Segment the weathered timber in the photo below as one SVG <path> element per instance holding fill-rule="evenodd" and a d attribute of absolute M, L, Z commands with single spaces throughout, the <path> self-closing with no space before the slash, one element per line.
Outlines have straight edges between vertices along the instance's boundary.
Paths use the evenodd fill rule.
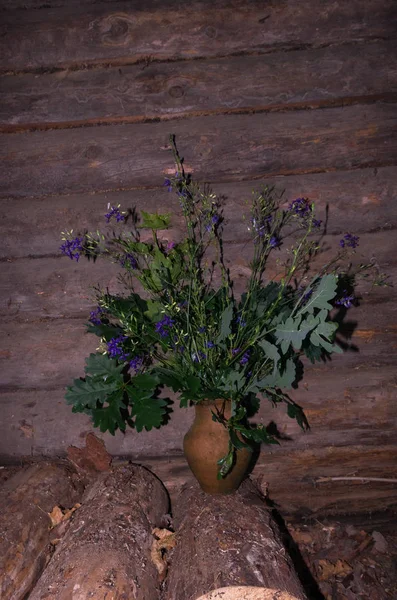
<path fill-rule="evenodd" d="M 0 593 L 2 600 L 23 600 L 29 592 L 52 554 L 53 548 L 50 542 L 51 519 L 49 515 L 55 506 L 70 510 L 81 498 L 83 489 L 75 471 L 72 467 L 60 462 L 56 463 L 41 462 L 40 464 L 27 467 L 11 478 L 1 487 L 0 494 Z"/>
<path fill-rule="evenodd" d="M 275 410 L 267 400 L 263 400 L 254 421 L 271 427 L 278 437 L 281 445 L 280 451 L 292 453 L 299 450 L 354 445 L 380 446 L 394 443 L 397 417 L 395 360 L 380 356 L 373 360 L 364 360 L 354 368 L 344 363 L 312 366 L 306 365 L 304 383 L 290 392 L 290 396 L 305 410 L 311 429 L 304 433 L 294 420 L 289 418 L 284 407 L 280 406 Z M 68 446 L 81 446 L 88 432 L 93 430 L 92 424 L 86 415 L 74 415 L 64 399 L 64 388 L 52 389 L 3 391 L 0 396 L 4 424 L 0 426 L 0 457 L 4 460 L 15 460 L 22 456 L 64 455 Z M 125 435 L 119 432 L 114 436 L 94 432 L 105 441 L 107 450 L 114 456 L 130 456 L 139 461 L 153 454 L 153 448 L 161 455 L 171 456 L 182 451 L 182 438 L 192 422 L 193 414 L 192 409 L 181 409 L 175 401 L 170 421 L 164 428 L 141 433 L 128 429 Z"/>
<path fill-rule="evenodd" d="M 225 496 L 211 496 L 201 491 L 197 483 L 185 487 L 176 500 L 173 511 L 176 534 L 176 546 L 173 553 L 166 583 L 164 600 L 190 600 L 217 588 L 242 585 L 257 586 L 290 592 L 294 597 L 304 600 L 306 596 L 291 559 L 283 544 L 281 533 L 264 498 L 251 481 L 246 480 L 236 493 Z"/>
<path fill-rule="evenodd" d="M 395 90 L 394 101 L 397 96 L 397 56 L 394 52 L 395 41 L 346 46 L 297 51 L 292 62 L 290 55 L 283 52 L 261 56 L 234 57 L 226 59 L 161 64 L 153 63 L 143 69 L 139 65 L 117 68 L 58 72 L 40 75 L 28 74 L 3 76 L 1 80 L 2 100 L 0 111 L 0 131 L 12 131 L 24 128 L 60 127 L 81 124 L 128 122 L 140 122 L 149 119 L 165 119 L 189 115 L 237 112 L 252 110 L 274 110 L 290 108 L 303 108 L 354 103 L 389 97 Z"/>
<path fill-rule="evenodd" d="M 187 170 L 192 172 L 196 180 L 216 181 L 258 179 L 269 176 L 351 169 L 394 164 L 397 156 L 397 137 L 394 133 L 397 126 L 397 112 L 394 104 L 380 104 L 308 111 L 249 115 L 227 115 L 220 120 L 217 116 L 189 118 L 189 128 L 182 119 L 172 123 L 172 130 L 167 122 L 50 131 L 3 135 L 0 172 L 0 193 L 1 197 L 39 196 L 50 194 L 120 189 L 135 186 L 157 186 L 160 182 L 160 174 L 156 180 L 154 173 L 174 173 L 174 166 L 168 144 L 170 130 L 176 134 L 179 151 L 184 156 Z"/>
<path fill-rule="evenodd" d="M 152 528 L 164 526 L 169 504 L 167 492 L 159 480 L 147 470 L 135 464 L 117 467 L 112 473 L 99 476 L 98 480 L 87 490 L 81 507 L 73 520 L 73 524 L 59 544 L 53 557 L 30 596 L 30 600 L 42 600 L 47 599 L 68 600 L 78 592 L 78 599 L 83 600 L 93 597 L 97 599 L 120 598 L 127 600 L 157 600 L 159 596 L 158 573 L 150 555 L 153 540 Z"/>
<path fill-rule="evenodd" d="M 120 65 L 141 61 L 197 58 L 201 57 L 228 56 L 238 53 L 269 52 L 279 49 L 289 50 L 303 47 L 333 45 L 349 41 L 365 41 L 395 37 L 396 4 L 391 0 L 355 0 L 348 2 L 337 0 L 332 4 L 332 10 L 319 10 L 317 0 L 307 0 L 297 3 L 292 0 L 264 5 L 262 1 L 216 0 L 209 2 L 192 2 L 188 4 L 177 1 L 135 3 L 130 6 L 125 2 L 100 3 L 93 6 L 68 5 L 63 8 L 46 9 L 44 18 L 41 10 L 6 12 L 2 15 L 2 35 L 0 39 L 0 52 L 3 70 L 23 70 L 111 63 Z"/>
<path fill-rule="evenodd" d="M 390 444 L 373 446 L 357 444 L 335 447 L 287 449 L 284 445 L 276 446 L 262 446 L 261 454 L 252 475 L 269 484 L 269 498 L 283 514 L 299 517 L 358 514 L 386 511 L 397 512 L 397 487 L 395 483 L 390 483 L 347 481 L 333 481 L 323 484 L 317 484 L 317 479 L 325 474 L 330 477 L 355 475 L 365 477 L 395 478 L 396 472 L 397 449 L 394 442 Z M 193 481 L 193 477 L 183 456 L 179 458 L 174 456 L 170 458 L 145 458 L 142 462 L 164 481 L 174 504 L 183 483 Z"/>
<path fill-rule="evenodd" d="M 104 259 L 100 259 L 94 263 L 82 259 L 77 263 L 60 254 L 56 257 L 30 258 L 4 261 L 2 265 L 3 277 L 0 284 L 0 295 L 3 299 L 3 309 L 0 321 L 7 321 L 45 318 L 74 317 L 84 319 L 89 319 L 89 312 L 96 304 L 95 286 L 126 296 L 130 291 L 119 280 L 119 274 L 123 272 L 122 268 Z M 386 272 L 392 282 L 396 280 L 397 259 L 397 240 L 395 231 L 381 231 L 360 235 L 360 245 L 352 259 L 355 264 L 365 262 L 374 257 L 380 266 L 381 272 Z M 236 235 L 235 243 L 225 243 L 224 248 L 225 261 L 234 281 L 236 294 L 243 292 L 250 272 L 250 265 L 253 254 L 252 242 L 249 238 L 249 233 L 243 229 L 240 240 Z M 340 247 L 339 243 L 342 233 L 332 236 L 324 236 L 320 238 L 323 251 L 312 261 L 311 266 L 313 272 L 335 257 Z M 372 288 L 367 284 L 361 282 L 358 292 L 366 294 L 363 306 L 381 302 L 387 302 L 395 296 L 394 289 Z M 280 277 L 281 268 L 277 262 L 286 259 L 288 248 L 293 244 L 290 238 L 284 248 L 276 250 L 270 258 L 265 278 Z M 175 241 L 179 240 L 187 233 L 176 227 L 171 230 L 162 232 L 159 237 Z M 220 274 L 216 272 L 213 279 L 213 286 L 220 284 Z M 138 284 L 135 289 L 142 291 Z M 356 316 L 362 319 L 359 311 Z"/>
<path fill-rule="evenodd" d="M 247 181 L 231 183 L 214 184 L 210 187 L 223 200 L 225 221 L 224 241 L 245 241 L 247 237 L 247 220 L 241 216 L 249 217 L 247 203 L 253 190 L 260 190 L 267 185 L 274 185 L 278 194 L 284 192 L 285 208 L 296 197 L 308 197 L 310 201 L 315 203 L 317 217 L 327 222 L 327 234 L 343 234 L 348 226 L 357 234 L 384 229 L 395 229 L 397 225 L 397 167 L 376 168 L 272 178 L 268 180 Z M 60 249 L 60 231 L 79 230 L 97 231 L 105 229 L 104 215 L 109 202 L 113 205 L 121 204 L 124 210 L 136 208 L 154 212 L 171 212 L 173 227 L 160 234 L 174 240 L 183 234 L 179 203 L 175 193 L 168 193 L 162 185 L 158 189 L 143 190 L 117 191 L 106 193 L 60 196 L 49 199 L 33 198 L 20 198 L 17 202 L 6 199 L 0 202 L 1 243 L 0 258 L 37 257 L 55 254 Z M 153 178 L 157 177 L 158 172 L 154 166 Z M 81 266 L 81 262 L 75 269 L 77 275 Z"/>

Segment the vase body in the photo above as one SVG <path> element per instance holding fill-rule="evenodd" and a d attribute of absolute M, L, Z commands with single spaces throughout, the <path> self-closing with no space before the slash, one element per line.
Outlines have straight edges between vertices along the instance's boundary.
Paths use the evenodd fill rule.
<path fill-rule="evenodd" d="M 232 469 L 225 478 L 217 479 L 218 467 L 217 461 L 226 455 L 229 450 L 229 432 L 220 422 L 212 420 L 212 413 L 220 409 L 226 419 L 230 418 L 231 410 L 231 401 L 216 400 L 201 403 L 195 406 L 195 420 L 184 438 L 183 446 L 186 459 L 190 468 L 204 491 L 210 494 L 226 494 L 231 493 L 237 489 L 244 478 L 246 474 L 252 458 L 252 454 L 249 448 L 244 448 L 236 451 L 236 460 Z"/>

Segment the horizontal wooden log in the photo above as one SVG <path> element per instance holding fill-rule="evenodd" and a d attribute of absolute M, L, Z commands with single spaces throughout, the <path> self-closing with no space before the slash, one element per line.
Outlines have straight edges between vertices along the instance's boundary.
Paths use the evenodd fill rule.
<path fill-rule="evenodd" d="M 118 598 L 129 600 L 157 600 L 159 596 L 158 572 L 150 554 L 153 541 L 152 528 L 164 526 L 169 503 L 167 492 L 159 480 L 147 470 L 136 465 L 118 467 L 112 473 L 103 475 L 87 490 L 81 507 L 73 520 L 73 526 L 59 544 L 53 558 L 36 585 L 30 596 L 32 600 L 52 599 L 67 600 L 78 595 L 79 600 Z"/>
<path fill-rule="evenodd" d="M 45 20 L 40 10 L 23 11 L 4 13 L 0 50 L 3 70 L 20 70 L 100 64 L 104 62 L 122 65 L 145 59 L 167 60 L 231 55 L 241 52 L 265 52 L 277 49 L 294 49 L 303 46 L 321 46 L 349 41 L 370 40 L 395 36 L 393 24 L 396 16 L 395 3 L 391 0 L 371 0 L 347 2 L 335 1 L 331 10 L 319 10 L 316 0 L 306 0 L 298 5 L 291 0 L 272 6 L 265 6 L 259 0 L 248 2 L 217 0 L 213 2 L 194 2 L 187 5 L 178 1 L 145 3 L 145 9 L 140 2 L 128 7 L 125 2 L 97 4 L 93 6 L 69 5 L 63 8 L 46 8 Z"/>
<path fill-rule="evenodd" d="M 192 171 L 196 180 L 216 181 L 257 179 L 282 175 L 351 169 L 394 164 L 397 153 L 397 137 L 393 133 L 397 124 L 395 105 L 378 103 L 370 106 L 360 106 L 288 113 L 273 113 L 266 115 L 233 115 L 222 117 L 199 117 L 190 119 L 188 130 L 183 120 L 174 122 L 172 128 L 166 122 L 145 124 L 124 125 L 3 135 L 0 172 L 1 179 L 0 192 L 1 197 L 40 196 L 50 194 L 123 189 L 133 186 L 158 186 L 161 182 L 160 173 L 173 173 L 175 169 L 170 151 L 167 147 L 170 130 L 175 133 L 180 153 L 184 156 L 187 170 Z"/>
<path fill-rule="evenodd" d="M 63 463 L 42 463 L 25 468 L 6 482 L 0 490 L 0 503 L 2 507 L 0 517 L 0 590 L 2 600 L 21 600 L 27 596 L 51 556 L 53 548 L 50 543 L 51 520 L 49 515 L 55 506 L 70 509 L 80 500 L 83 490 L 75 470 Z"/>
<path fill-rule="evenodd" d="M 3 370 L 0 381 L 0 387 L 17 388 L 55 387 L 68 384 L 73 377 L 83 375 L 84 357 L 97 348 L 99 339 L 94 335 L 85 333 L 85 322 L 79 319 L 61 319 L 45 320 L 41 319 L 35 322 L 3 322 L 3 335 L 0 340 L 0 355 L 2 360 Z M 343 355 L 335 355 L 333 360 L 337 366 L 344 364 L 354 367 L 369 359 L 378 360 L 384 352 L 389 360 L 393 360 L 397 349 L 396 342 L 397 330 L 393 320 L 396 303 L 391 302 L 380 310 L 370 305 L 364 311 L 362 307 L 353 315 L 348 318 L 347 329 L 354 334 L 347 340 L 342 336 L 341 341 L 347 345 L 349 351 Z M 356 318 L 360 326 L 356 328 Z"/>
<path fill-rule="evenodd" d="M 299 449 L 288 449 L 284 446 L 264 446 L 253 472 L 253 477 L 261 479 L 268 484 L 269 498 L 284 515 L 293 515 L 297 518 L 314 516 L 319 518 L 331 515 L 356 514 L 365 514 L 387 510 L 395 511 L 397 504 L 397 486 L 393 483 L 342 481 L 331 481 L 325 484 L 316 484 L 317 479 L 326 475 L 331 477 L 356 475 L 363 477 L 395 478 L 395 466 L 397 458 L 395 442 L 380 446 L 349 444 L 341 447 L 329 446 L 321 448 Z M 184 482 L 193 483 L 193 477 L 187 466 L 185 459 L 174 456 L 161 459 L 153 457 L 144 459 L 144 463 L 164 481 L 174 503 Z"/>
<path fill-rule="evenodd" d="M 396 380 L 394 359 L 389 360 L 379 357 L 375 360 L 365 361 L 355 366 L 331 363 L 327 365 L 306 366 L 304 379 L 296 390 L 291 390 L 290 395 L 306 412 L 311 429 L 304 433 L 294 420 L 287 416 L 285 407 L 281 406 L 275 410 L 266 399 L 261 402 L 260 410 L 254 421 L 270 426 L 285 451 L 323 447 L 367 444 L 380 446 L 394 443 L 397 412 L 395 400 Z M 0 404 L 3 417 L 0 427 L 0 459 L 10 461 L 21 457 L 64 456 L 69 445 L 81 446 L 88 432 L 93 431 L 92 423 L 87 416 L 73 413 L 64 398 L 64 387 L 49 389 L 0 391 Z M 170 421 L 165 427 L 141 433 L 128 429 L 125 435 L 119 432 L 114 436 L 94 432 L 105 441 L 107 450 L 114 456 L 129 456 L 140 460 L 155 453 L 169 455 L 182 452 L 182 440 L 193 419 L 193 409 L 179 409 L 179 402 L 175 401 Z"/>
<path fill-rule="evenodd" d="M 58 72 L 39 75 L 29 74 L 11 75 L 2 78 L 2 103 L 0 109 L 0 131 L 14 131 L 25 128 L 61 127 L 82 124 L 126 122 L 140 122 L 150 119 L 166 119 L 190 115 L 237 112 L 323 106 L 338 104 L 346 105 L 361 100 L 387 98 L 393 90 L 397 92 L 397 58 L 393 52 L 395 41 L 362 45 L 348 45 L 295 52 L 293 61 L 291 55 L 283 52 L 260 56 L 233 57 L 229 59 L 160 64 L 154 63 L 143 69 L 139 65 L 117 68 Z"/>
<path fill-rule="evenodd" d="M 248 216 L 247 202 L 251 199 L 252 190 L 261 190 L 266 185 L 275 186 L 278 193 L 284 192 L 285 206 L 298 197 L 307 197 L 315 203 L 317 217 L 324 221 L 327 214 L 327 233 L 332 234 L 344 233 L 347 227 L 359 235 L 365 232 L 383 229 L 395 229 L 397 224 L 397 167 L 324 173 L 272 178 L 268 180 L 215 184 L 210 187 L 223 200 L 225 220 L 224 237 L 225 241 L 247 240 L 247 221 L 241 217 Z M 59 251 L 61 231 L 107 230 L 104 217 L 108 202 L 116 206 L 120 203 L 123 210 L 135 208 L 155 212 L 171 212 L 173 227 L 165 234 L 171 239 L 182 235 L 179 203 L 175 193 L 168 193 L 164 187 L 150 190 L 135 190 L 93 194 L 55 196 L 50 199 L 34 198 L 20 198 L 17 202 L 5 199 L 0 204 L 0 217 L 2 225 L 2 242 L 0 250 L 0 258 L 52 255 Z"/>
<path fill-rule="evenodd" d="M 254 586 L 274 589 L 280 592 L 289 592 L 294 599 L 303 599 L 307 598 L 292 561 L 284 546 L 280 529 L 260 491 L 247 479 L 236 493 L 225 496 L 211 496 L 201 491 L 197 483 L 183 488 L 174 505 L 176 536 L 176 546 L 173 552 L 171 565 L 169 569 L 164 596 L 164 600 L 190 600 L 218 588 L 233 586 Z"/>
<path fill-rule="evenodd" d="M 3 299 L 3 308 L 0 321 L 7 321 L 43 318 L 78 317 L 88 320 L 90 311 L 96 306 L 96 296 L 94 287 L 98 285 L 114 294 L 128 295 L 129 291 L 117 279 L 123 268 L 104 259 L 91 263 L 82 258 L 78 263 L 60 254 L 56 258 L 29 258 L 5 261 L 2 265 L 3 277 L 0 286 L 0 295 Z M 396 259 L 397 243 L 395 231 L 380 231 L 375 233 L 361 235 L 358 249 L 353 259 L 353 263 L 367 263 L 371 258 L 375 258 L 381 271 L 387 274 L 391 283 L 397 279 L 397 264 Z M 247 238 L 248 232 L 241 231 L 245 238 L 239 240 L 236 233 L 235 243 L 225 244 L 224 251 L 226 264 L 230 269 L 236 293 L 244 292 L 250 271 L 249 267 L 253 254 L 253 243 Z M 394 288 L 374 287 L 361 283 L 359 290 L 364 295 L 363 306 L 387 302 L 395 297 Z M 325 249 L 312 263 L 313 272 L 335 257 L 339 249 L 339 243 L 342 233 L 334 236 L 326 236 L 320 240 Z M 267 272 L 267 278 L 280 276 L 281 269 L 275 261 L 287 259 L 286 252 L 291 243 L 289 239 L 281 251 L 276 250 L 271 258 Z M 163 232 L 167 240 L 177 240 L 182 238 L 183 232 L 178 228 L 173 228 L 172 232 Z M 214 287 L 220 283 L 217 273 L 213 282 Z M 362 319 L 359 311 L 356 317 Z M 349 256 L 345 264 L 351 260 Z M 138 284 L 137 290 L 142 291 Z"/>

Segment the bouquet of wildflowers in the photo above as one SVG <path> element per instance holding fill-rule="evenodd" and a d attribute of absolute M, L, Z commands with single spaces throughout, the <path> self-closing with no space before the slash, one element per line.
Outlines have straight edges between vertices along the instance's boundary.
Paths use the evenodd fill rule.
<path fill-rule="evenodd" d="M 117 428 L 124 432 L 129 425 L 139 431 L 158 427 L 167 421 L 171 402 L 161 394 L 162 388 L 170 388 L 178 395 L 181 406 L 216 399 L 231 400 L 231 418 L 215 410 L 212 416 L 226 427 L 230 436 L 229 453 L 219 462 L 220 474 L 225 476 L 232 467 L 235 451 L 251 442 L 276 442 L 263 425 L 250 424 L 249 419 L 258 409 L 260 400 L 264 398 L 274 404 L 284 404 L 290 416 L 305 428 L 307 423 L 302 409 L 291 400 L 287 393 L 298 381 L 302 355 L 314 362 L 341 350 L 334 342 L 337 324 L 329 315 L 334 305 L 350 306 L 354 301 L 352 278 L 338 274 L 338 266 L 344 251 L 354 251 L 359 239 L 348 232 L 342 239 L 337 257 L 317 274 L 308 276 L 308 264 L 318 250 L 318 241 L 321 222 L 316 218 L 313 205 L 304 198 L 295 199 L 284 208 L 273 189 L 266 188 L 254 195 L 250 209 L 248 228 L 253 238 L 251 272 L 244 293 L 237 297 L 224 258 L 222 235 L 224 220 L 218 198 L 205 187 L 200 187 L 186 174 L 172 135 L 170 142 L 177 171 L 165 183 L 169 190 L 176 192 L 186 227 L 186 238 L 176 241 L 163 240 L 164 231 L 171 225 L 171 214 L 123 212 L 120 206 L 110 206 L 105 220 L 116 228 L 110 236 L 101 233 L 65 234 L 61 251 L 72 259 L 105 257 L 120 264 L 126 289 L 125 295 L 112 295 L 106 291 L 97 291 L 97 307 L 90 315 L 88 331 L 100 337 L 99 350 L 87 358 L 84 378 L 78 379 L 67 389 L 66 398 L 76 412 L 84 412 L 92 417 L 94 425 L 113 434 Z M 266 268 L 270 255 L 277 253 L 292 233 L 294 241 L 289 248 L 282 276 L 273 281 L 266 278 Z M 142 241 L 143 230 L 150 230 L 149 241 Z"/>

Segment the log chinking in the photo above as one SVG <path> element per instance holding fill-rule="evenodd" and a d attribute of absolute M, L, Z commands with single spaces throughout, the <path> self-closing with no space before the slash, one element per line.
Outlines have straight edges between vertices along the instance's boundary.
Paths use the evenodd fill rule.
<path fill-rule="evenodd" d="M 51 520 L 49 514 L 56 505 L 68 509 L 80 500 L 83 492 L 83 487 L 74 469 L 64 462 L 42 462 L 25 468 L 6 482 L 0 492 L 0 597 L 4 600 L 22 600 L 31 589 L 50 557 L 53 549 L 50 543 Z"/>
<path fill-rule="evenodd" d="M 251 481 L 246 480 L 238 491 L 227 496 L 209 496 L 199 490 L 197 484 L 188 485 L 184 487 L 176 501 L 174 513 L 174 520 L 176 531 L 176 547 L 172 556 L 169 569 L 164 600 L 191 600 L 218 588 L 241 586 L 254 586 L 288 593 L 294 598 L 302 600 L 307 598 L 291 560 L 284 547 L 278 526 L 259 491 Z"/>
<path fill-rule="evenodd" d="M 29 598 L 33 600 L 57 599 L 62 600 L 84 600 L 92 597 L 98 600 L 157 600 L 159 596 L 159 583 L 157 570 L 151 559 L 150 553 L 153 540 L 152 527 L 162 526 L 169 507 L 169 498 L 163 485 L 150 471 L 135 464 L 116 467 L 113 472 L 101 475 L 87 491 L 68 531 L 60 543 L 52 559 Z"/>

